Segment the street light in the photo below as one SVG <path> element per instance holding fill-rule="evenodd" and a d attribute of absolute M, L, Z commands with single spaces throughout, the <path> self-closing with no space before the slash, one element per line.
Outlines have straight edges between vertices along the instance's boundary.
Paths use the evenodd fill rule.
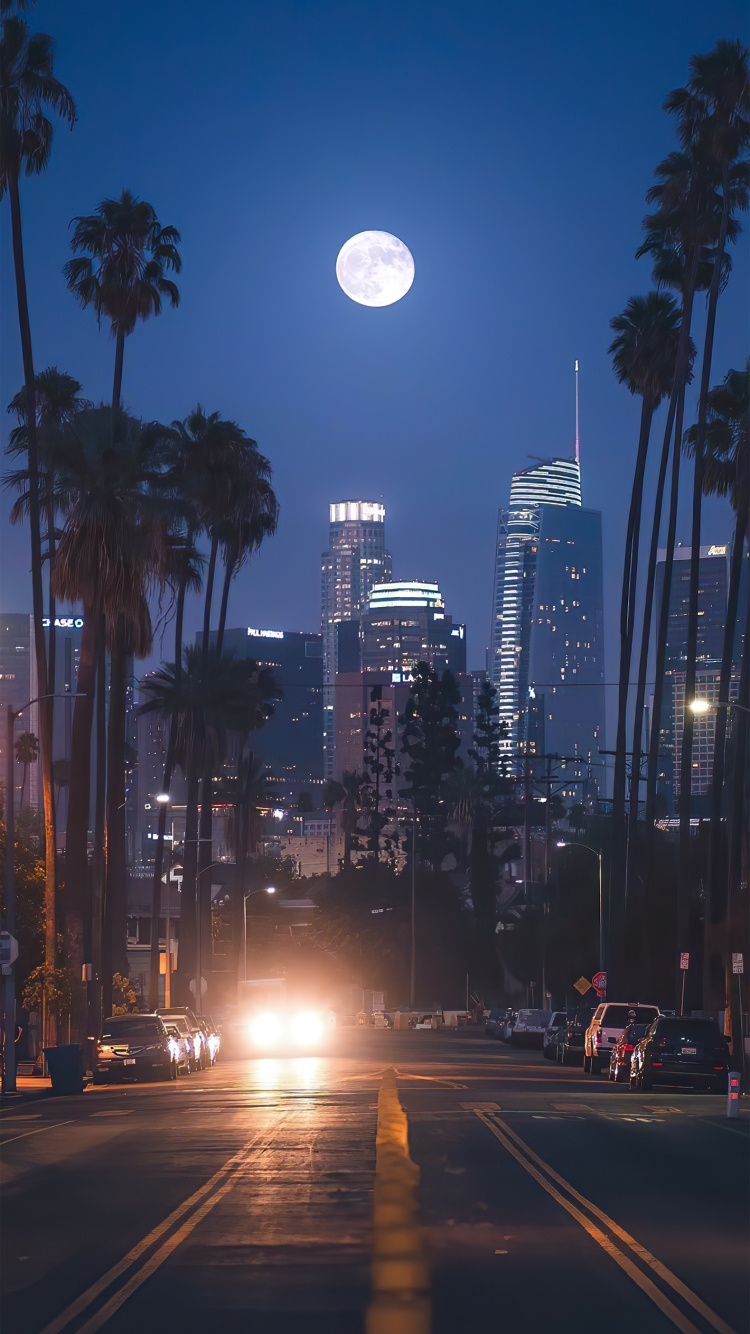
<path fill-rule="evenodd" d="M 736 708 L 750 715 L 750 707 L 733 700 L 722 700 L 710 701 L 706 699 L 696 698 L 691 701 L 688 706 L 693 713 L 703 714 L 720 707 L 729 709 Z"/>
<path fill-rule="evenodd" d="M 269 895 L 274 895 L 276 891 L 275 886 L 268 886 L 262 889 L 251 891 L 247 894 L 243 893 L 243 981 L 247 981 L 247 900 L 257 894 L 265 893 Z"/>
<path fill-rule="evenodd" d="M 164 792 L 156 794 L 155 799 L 156 803 L 160 805 L 166 805 L 171 801 L 171 797 L 169 793 Z"/>
<path fill-rule="evenodd" d="M 583 848 L 589 851 L 597 857 L 599 866 L 599 970 L 604 971 L 603 919 L 602 914 L 602 853 L 589 845 L 584 844 L 580 842 L 574 842 L 563 840 L 556 843 L 556 847 L 576 847 Z"/>

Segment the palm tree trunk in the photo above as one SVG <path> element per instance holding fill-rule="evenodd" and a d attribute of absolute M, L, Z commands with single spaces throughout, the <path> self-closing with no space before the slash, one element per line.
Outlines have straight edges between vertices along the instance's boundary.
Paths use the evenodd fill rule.
<path fill-rule="evenodd" d="M 125 334 L 122 328 L 118 328 L 116 336 L 114 380 L 113 385 L 112 407 L 115 411 L 120 408 L 121 398 L 123 367 Z"/>
<path fill-rule="evenodd" d="M 209 646 L 210 624 L 212 599 L 218 548 L 218 538 L 214 532 L 211 538 L 211 543 L 209 563 L 207 574 L 204 607 L 202 654 L 202 678 L 205 684 L 207 673 Z"/>
<path fill-rule="evenodd" d="M 106 899 L 105 936 L 111 952 L 109 961 L 112 973 L 119 972 L 128 977 L 127 944 L 127 886 L 125 788 L 126 695 L 127 688 L 126 671 L 127 658 L 122 627 L 118 624 L 112 637 L 110 652 L 110 689 L 107 746 L 106 847 Z"/>
<path fill-rule="evenodd" d="M 217 638 L 217 656 L 221 656 L 226 623 L 230 586 L 235 567 L 235 561 L 227 554 L 223 583 Z"/>
<path fill-rule="evenodd" d="M 81 968 L 88 931 L 94 931 L 87 920 L 91 896 L 91 875 L 88 857 L 88 841 L 91 787 L 91 746 L 97 654 L 96 614 L 90 609 L 85 608 L 76 687 L 77 697 L 74 702 L 71 741 L 71 763 L 66 826 L 65 858 L 65 935 L 67 952 L 73 954 L 72 965 L 78 959 L 76 981 L 81 978 Z M 94 1017 L 90 1007 L 85 1029 L 89 1035 L 97 1033 L 90 1023 Z M 77 1027 L 81 1024 L 83 1005 L 82 999 L 76 1017 Z"/>
<path fill-rule="evenodd" d="M 188 767 L 182 891 L 181 897 L 178 966 L 180 1004 L 192 1005 L 194 1000 L 189 985 L 196 977 L 196 898 L 198 831 L 198 802 L 200 778 L 193 762 Z"/>
<path fill-rule="evenodd" d="M 160 803 L 152 895 L 152 910 L 149 987 L 152 1010 L 158 1008 L 159 949 L 159 929 L 161 914 L 161 888 L 164 859 L 164 848 L 168 803 Z M 175 656 L 174 669 L 175 695 L 179 698 L 182 668 L 182 645 L 186 578 L 182 577 L 178 589 L 175 619 Z M 173 715 L 169 720 L 169 729 L 162 790 L 163 794 L 169 794 L 174 767 L 177 733 L 177 718 Z M 165 965 L 170 968 L 169 943 L 167 939 Z M 170 892 L 169 884 L 167 890 L 168 897 Z"/>
<path fill-rule="evenodd" d="M 727 881 L 726 849 L 722 833 L 722 795 L 724 786 L 727 710 L 719 707 L 715 712 L 715 720 L 708 865 L 704 913 L 703 1008 L 710 1010 L 721 1008 L 724 977 L 714 977 L 712 957 L 717 931 L 726 914 Z M 746 494 L 737 510 L 729 580 L 727 610 L 724 632 L 719 691 L 719 700 L 728 700 L 730 685 L 744 551 L 744 538 L 748 520 L 748 504 Z"/>
<path fill-rule="evenodd" d="M 24 762 L 23 767 L 23 773 L 21 791 L 19 802 L 19 814 L 23 809 L 28 771 L 28 763 Z"/>
<path fill-rule="evenodd" d="M 661 715 L 666 655 L 666 644 L 679 493 L 679 477 L 685 390 L 689 365 L 690 331 L 700 252 L 700 248 L 696 246 L 692 255 L 682 299 L 681 324 L 670 409 L 675 425 L 669 518 L 662 597 L 656 643 L 654 702 L 647 777 L 646 810 L 646 837 L 649 855 L 653 850 L 653 828 L 659 751 L 661 736 Z"/>
<path fill-rule="evenodd" d="M 618 719 L 613 787 L 612 824 L 613 851 L 611 861 L 610 901 L 615 906 L 620 905 L 624 897 L 625 886 L 625 813 L 626 791 L 627 713 L 632 655 L 637 584 L 640 525 L 643 495 L 643 484 L 653 412 L 653 400 L 644 394 L 642 405 L 638 447 L 627 528 L 621 599 L 619 684 L 618 689 Z"/>
<path fill-rule="evenodd" d="M 694 461 L 691 536 L 691 548 L 686 657 L 685 701 L 680 769 L 679 817 L 680 821 L 680 865 L 682 882 L 688 886 L 693 876 L 691 861 L 690 833 L 694 723 L 695 716 L 688 705 L 695 697 L 697 669 L 698 606 L 700 574 L 700 547 L 702 500 L 705 471 L 705 439 L 709 388 L 717 309 L 729 216 L 728 173 L 724 168 L 722 217 L 708 299 Z"/>
<path fill-rule="evenodd" d="M 27 400 L 27 433 L 33 624 L 38 696 L 46 696 L 48 692 L 48 676 L 43 621 L 42 540 L 41 535 L 35 381 L 25 271 L 18 173 L 12 169 L 6 174 L 11 213 L 12 243 L 22 359 Z M 45 834 L 45 964 L 53 968 L 56 960 L 56 858 L 52 772 L 52 739 L 49 700 L 40 699 L 40 747 L 41 751 Z"/>
<path fill-rule="evenodd" d="M 104 922 L 106 887 L 106 852 L 105 847 L 106 829 L 106 753 L 107 731 L 106 656 L 103 616 L 97 617 L 96 753 L 96 785 L 92 874 L 92 975 L 94 980 L 92 999 L 95 1009 L 96 1027 L 88 1031 L 98 1036 L 101 1030 L 101 1018 L 111 1013 L 112 985 L 111 951 L 104 937 Z"/>
<path fill-rule="evenodd" d="M 54 514 L 54 506 L 49 500 L 46 507 L 48 558 L 48 618 L 49 622 L 48 639 L 48 678 L 53 696 L 48 702 L 50 711 L 50 725 L 54 742 L 54 694 L 56 686 L 56 601 L 52 589 L 56 546 L 55 539 Z"/>
<path fill-rule="evenodd" d="M 199 967 L 195 970 L 198 987 L 201 976 L 205 976 L 210 989 L 212 978 L 211 882 L 210 869 L 212 862 L 212 829 L 213 775 L 209 770 L 203 774 L 199 831 L 197 884 L 198 906 L 198 931 L 197 950 Z M 198 1014 L 203 1012 L 202 995 L 196 989 L 196 1004 Z"/>

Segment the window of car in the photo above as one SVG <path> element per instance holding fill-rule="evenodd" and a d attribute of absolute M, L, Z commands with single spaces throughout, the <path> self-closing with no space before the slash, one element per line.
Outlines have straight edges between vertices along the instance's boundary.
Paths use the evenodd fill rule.
<path fill-rule="evenodd" d="M 121 1020 L 113 1019 L 105 1021 L 102 1035 L 104 1040 L 134 1041 L 149 1038 L 159 1038 L 164 1036 L 164 1027 L 161 1020 L 152 1018 L 139 1019 L 135 1016 L 127 1016 Z"/>
<path fill-rule="evenodd" d="M 725 1042 L 715 1022 L 710 1020 L 676 1018 L 659 1020 L 656 1031 L 658 1036 L 676 1042 L 693 1042 L 697 1041 L 717 1046 Z"/>
<path fill-rule="evenodd" d="M 606 1007 L 604 1005 L 600 1005 L 597 1009 L 593 1017 L 593 1020 L 600 1020 L 603 1013 Z"/>
<path fill-rule="evenodd" d="M 604 1006 L 602 1016 L 596 1015 L 595 1019 L 600 1017 L 602 1026 L 609 1028 L 619 1027 L 623 1029 L 631 1023 L 649 1023 L 658 1017 L 659 1013 L 657 1007 L 649 1006 L 642 1006 L 614 1005 Z"/>
<path fill-rule="evenodd" d="M 631 1042 L 637 1041 L 646 1034 L 650 1025 L 643 1023 L 639 1024 L 635 1023 L 628 1026 L 624 1032 L 623 1037 L 626 1041 Z"/>

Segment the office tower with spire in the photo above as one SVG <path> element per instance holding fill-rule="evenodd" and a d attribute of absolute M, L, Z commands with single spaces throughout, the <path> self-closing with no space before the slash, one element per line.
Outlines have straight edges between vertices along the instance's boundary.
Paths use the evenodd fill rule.
<path fill-rule="evenodd" d="M 604 748 L 604 677 L 601 513 L 582 507 L 578 431 L 578 366 L 576 362 L 576 456 L 540 459 L 512 476 L 508 508 L 499 512 L 496 550 L 489 674 L 497 689 L 501 720 L 509 731 L 503 747 L 512 754 L 556 754 L 579 758 L 587 765 L 600 764 L 598 751 Z"/>
<path fill-rule="evenodd" d="M 335 740 L 333 692 L 338 665 L 338 642 L 337 627 L 341 622 L 357 620 L 360 612 L 366 608 L 373 585 L 390 582 L 392 575 L 391 555 L 385 548 L 385 509 L 382 503 L 356 500 L 330 504 L 329 547 L 322 555 L 322 590 L 321 625 L 323 640 L 324 706 L 324 778 L 333 777 Z"/>

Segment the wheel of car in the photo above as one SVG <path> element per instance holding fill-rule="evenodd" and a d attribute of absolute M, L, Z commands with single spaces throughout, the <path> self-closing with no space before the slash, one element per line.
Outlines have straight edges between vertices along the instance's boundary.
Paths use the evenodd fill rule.
<path fill-rule="evenodd" d="M 583 1064 L 583 1069 L 584 1073 L 589 1073 L 590 1069 L 590 1063 L 591 1059 L 584 1049 Z"/>
<path fill-rule="evenodd" d="M 177 1062 L 173 1059 L 171 1063 L 170 1070 L 170 1078 L 172 1081 L 176 1081 L 178 1077 L 178 1067 Z"/>
<path fill-rule="evenodd" d="M 601 1060 L 592 1055 L 589 1059 L 589 1072 L 593 1075 L 598 1075 L 601 1071 Z"/>
<path fill-rule="evenodd" d="M 107 1081 L 105 1077 L 94 1072 L 92 1081 L 95 1086 L 99 1086 L 104 1085 Z"/>
<path fill-rule="evenodd" d="M 642 1073 L 641 1072 L 640 1081 L 640 1090 L 644 1092 L 648 1092 L 652 1091 L 653 1085 L 653 1081 Z"/>
<path fill-rule="evenodd" d="M 613 1083 L 616 1079 L 616 1068 L 612 1066 L 611 1061 L 608 1072 L 608 1080 Z"/>

